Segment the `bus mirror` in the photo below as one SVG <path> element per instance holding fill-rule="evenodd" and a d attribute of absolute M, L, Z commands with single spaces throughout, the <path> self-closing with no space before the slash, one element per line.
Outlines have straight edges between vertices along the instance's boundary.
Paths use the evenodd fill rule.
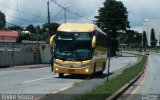
<path fill-rule="evenodd" d="M 52 36 L 51 37 L 49 43 L 50 46 L 53 46 L 54 39 L 55 35 L 54 35 Z"/>
<path fill-rule="evenodd" d="M 96 38 L 97 37 L 93 36 L 92 41 L 92 48 L 95 48 L 96 46 Z"/>

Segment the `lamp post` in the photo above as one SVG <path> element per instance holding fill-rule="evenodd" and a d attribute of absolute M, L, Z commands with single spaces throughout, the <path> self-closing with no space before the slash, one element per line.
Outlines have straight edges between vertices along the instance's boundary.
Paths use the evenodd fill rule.
<path fill-rule="evenodd" d="M 111 52 L 111 45 L 113 38 L 110 38 L 112 37 L 108 34 L 109 41 L 108 52 L 108 66 L 107 77 L 107 81 L 109 81 L 109 77 L 110 65 Z M 110 32 L 111 32 L 111 31 L 110 30 Z"/>
<path fill-rule="evenodd" d="M 66 23 L 66 12 L 67 8 L 71 7 L 71 5 L 68 5 L 64 7 L 64 23 Z"/>
<path fill-rule="evenodd" d="M 111 49 L 111 37 L 109 35 L 109 45 L 108 58 L 108 66 L 107 77 L 107 81 L 109 81 L 109 73 L 110 65 L 110 61 Z"/>

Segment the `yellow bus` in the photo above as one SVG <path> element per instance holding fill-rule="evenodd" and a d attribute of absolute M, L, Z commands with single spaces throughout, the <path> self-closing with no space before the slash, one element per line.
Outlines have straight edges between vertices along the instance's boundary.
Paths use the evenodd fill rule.
<path fill-rule="evenodd" d="M 53 62 L 52 64 L 52 68 L 54 72 L 59 74 L 59 77 L 63 77 L 65 73 L 66 74 L 82 74 L 87 75 L 92 77 L 93 75 L 94 74 L 98 72 L 102 74 L 106 67 L 107 53 L 107 38 L 106 33 L 105 33 L 99 28 L 95 25 L 94 24 L 80 23 L 67 23 L 60 25 L 55 35 L 50 38 L 50 44 L 53 48 L 52 49 L 52 57 L 51 62 Z"/>

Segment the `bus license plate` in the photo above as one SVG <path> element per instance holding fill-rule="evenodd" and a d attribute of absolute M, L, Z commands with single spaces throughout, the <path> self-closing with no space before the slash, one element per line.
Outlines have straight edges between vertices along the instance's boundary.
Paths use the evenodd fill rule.
<path fill-rule="evenodd" d="M 68 69 L 68 72 L 71 73 L 71 72 L 75 72 L 75 69 Z"/>

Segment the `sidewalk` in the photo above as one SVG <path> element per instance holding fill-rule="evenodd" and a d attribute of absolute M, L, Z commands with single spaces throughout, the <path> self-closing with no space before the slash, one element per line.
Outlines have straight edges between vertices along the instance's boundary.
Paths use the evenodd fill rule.
<path fill-rule="evenodd" d="M 34 64 L 32 65 L 24 65 L 12 66 L 4 68 L 1 68 L 0 66 L 0 71 L 14 70 L 27 69 L 40 68 L 46 67 L 50 67 L 50 64 Z"/>

